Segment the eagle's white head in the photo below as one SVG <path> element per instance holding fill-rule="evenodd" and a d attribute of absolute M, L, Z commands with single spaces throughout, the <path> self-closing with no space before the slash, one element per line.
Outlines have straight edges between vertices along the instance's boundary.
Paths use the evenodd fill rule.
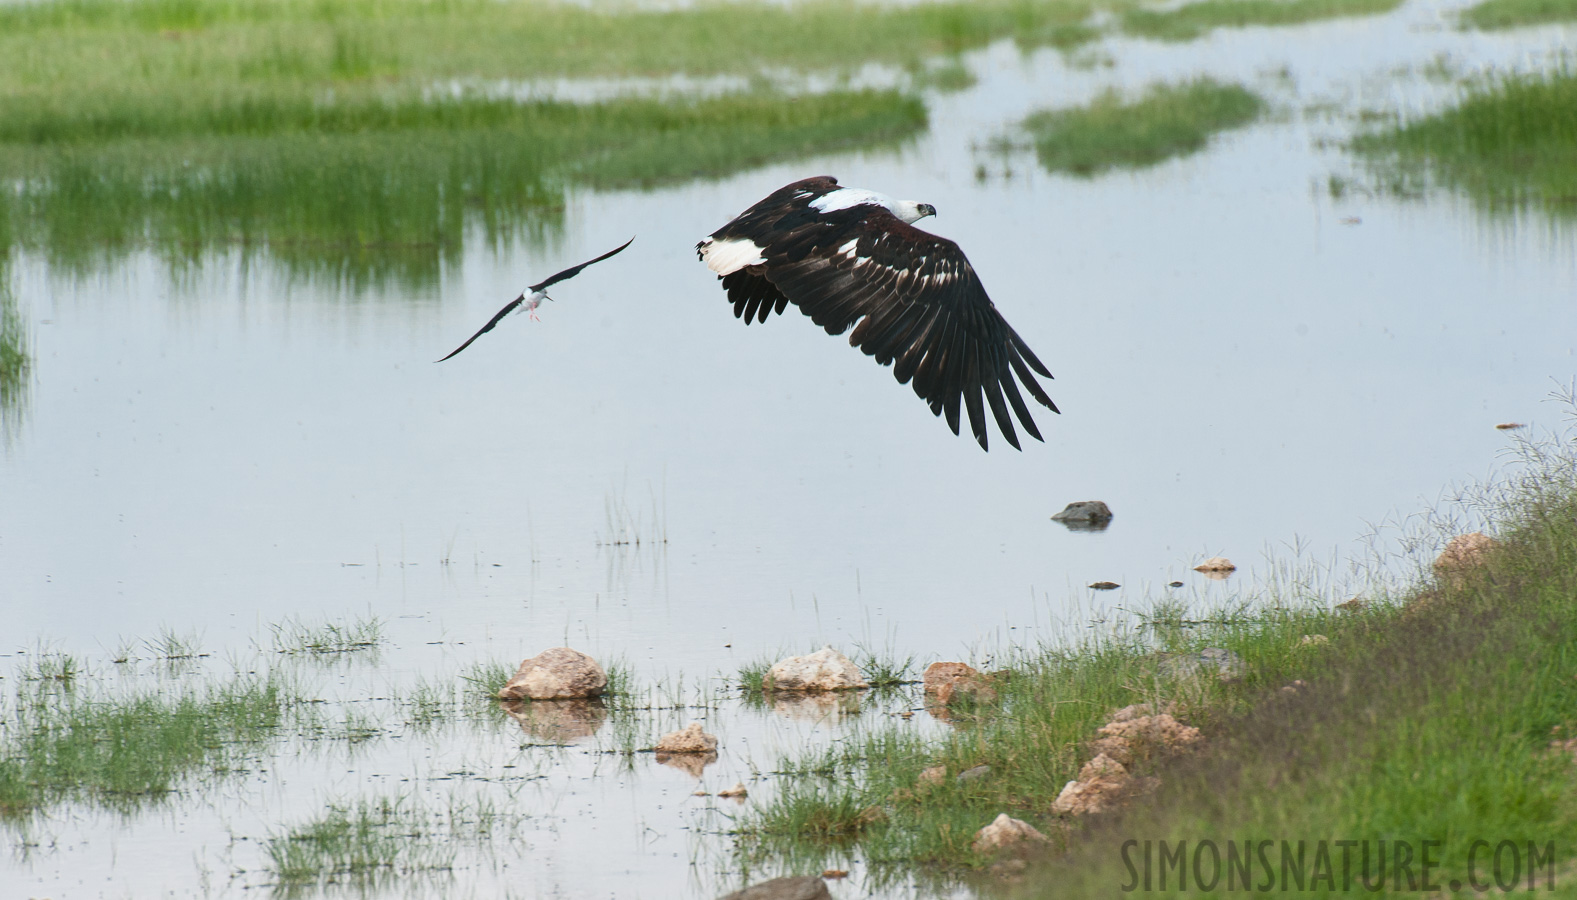
<path fill-rule="evenodd" d="M 906 224 L 911 224 L 922 218 L 936 214 L 936 210 L 931 204 L 905 200 L 896 200 L 883 194 L 859 188 L 839 188 L 810 201 L 809 206 L 823 213 L 828 213 L 866 204 L 882 206 Z"/>

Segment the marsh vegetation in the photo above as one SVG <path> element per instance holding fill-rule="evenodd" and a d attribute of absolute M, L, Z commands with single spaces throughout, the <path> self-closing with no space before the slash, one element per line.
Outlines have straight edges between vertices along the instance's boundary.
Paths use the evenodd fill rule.
<path fill-rule="evenodd" d="M 1577 20 L 1577 6 L 1565 0 L 1484 0 L 1461 13 L 1461 20 L 1464 25 L 1487 30 L 1521 27 Z"/>
<path fill-rule="evenodd" d="M 1462 191 L 1489 208 L 1505 208 L 1532 204 L 1562 217 L 1577 214 L 1577 165 L 1572 148 L 1577 145 L 1577 75 L 1565 71 L 1544 75 L 1499 75 L 1467 88 L 1458 104 L 1438 113 L 1405 121 L 1355 139 L 1355 146 L 1377 160 L 1377 169 L 1416 176 L 1421 174 Z"/>
<path fill-rule="evenodd" d="M 1021 126 L 1030 137 L 1039 163 L 1046 169 L 1090 176 L 1110 169 L 1143 167 L 1202 150 L 1213 134 L 1249 124 L 1263 112 L 1267 102 L 1246 87 L 1202 78 L 1181 85 L 1153 84 L 1139 97 L 1129 101 L 1113 90 L 1106 91 L 1087 106 L 1036 112 L 1025 119 Z"/>
<path fill-rule="evenodd" d="M 1186 41 L 1195 39 L 1216 28 L 1237 28 L 1255 26 L 1292 26 L 1325 19 L 1383 14 L 1401 6 L 1402 0 L 1198 0 L 1175 7 L 1159 10 L 1141 6 L 1130 7 L 1122 13 L 1123 28 L 1133 34 L 1169 41 Z"/>

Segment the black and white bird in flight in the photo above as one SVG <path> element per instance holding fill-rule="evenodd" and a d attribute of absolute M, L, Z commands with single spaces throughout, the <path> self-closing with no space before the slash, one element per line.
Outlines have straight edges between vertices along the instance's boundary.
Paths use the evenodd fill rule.
<path fill-rule="evenodd" d="M 1053 377 L 992 304 L 972 266 L 955 243 L 913 227 L 913 223 L 937 212 L 930 204 L 896 200 L 869 190 L 841 187 L 833 177 L 807 178 L 779 189 L 697 244 L 698 255 L 720 278 L 738 318 L 763 322 L 792 303 L 832 335 L 854 328 L 849 341 L 884 366 L 893 364 L 896 380 L 905 383 L 959 434 L 961 400 L 977 442 L 988 450 L 985 408 L 988 404 L 1002 435 L 1015 448 L 1020 448 L 1009 406 L 1030 436 L 1042 440 L 1014 376 L 1038 403 L 1056 413 L 1058 409 L 1032 374 Z"/>
<path fill-rule="evenodd" d="M 437 362 L 446 361 L 464 350 L 479 337 L 493 329 L 504 318 L 514 312 L 528 312 L 534 321 L 537 317 L 535 310 L 544 299 L 550 299 L 546 292 L 550 286 L 575 276 L 582 270 L 589 266 L 607 259 L 621 252 L 633 242 L 633 238 L 613 250 L 595 258 L 559 272 L 539 283 L 528 287 L 521 295 L 506 305 L 480 329 L 455 350 Z"/>

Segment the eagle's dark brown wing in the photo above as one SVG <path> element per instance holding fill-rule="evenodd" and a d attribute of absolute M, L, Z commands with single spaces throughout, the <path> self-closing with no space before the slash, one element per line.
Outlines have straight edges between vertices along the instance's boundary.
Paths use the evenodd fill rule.
<path fill-rule="evenodd" d="M 898 382 L 907 384 L 959 434 L 961 405 L 967 413 L 974 438 L 987 449 L 986 405 L 1010 445 L 1020 448 L 1009 407 L 1032 438 L 1043 439 L 1019 390 L 1019 383 L 1043 407 L 1059 411 L 1033 375 L 1052 376 L 996 309 L 964 254 L 953 242 L 905 224 L 884 207 L 867 203 L 824 213 L 810 205 L 816 198 L 839 188 L 835 180 L 823 177 L 790 184 L 751 208 L 698 246 L 704 259 L 717 247 L 742 254 L 733 261 L 748 263 L 720 276 L 739 317 L 761 321 L 792 303 L 832 335 L 853 329 L 849 341 L 883 365 L 892 365 Z"/>

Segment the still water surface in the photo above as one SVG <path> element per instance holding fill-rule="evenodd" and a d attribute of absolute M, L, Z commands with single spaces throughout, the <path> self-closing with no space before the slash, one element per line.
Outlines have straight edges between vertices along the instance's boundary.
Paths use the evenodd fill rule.
<path fill-rule="evenodd" d="M 144 255 L 75 278 L 24 255 L 12 273 L 31 334 L 36 375 L 23 424 L 0 462 L 0 595 L 11 659 L 38 640 L 101 661 L 119 642 L 169 629 L 200 634 L 205 650 L 244 655 L 280 619 L 383 618 L 390 642 L 375 665 L 323 676 L 321 690 L 342 700 L 486 659 L 516 660 L 561 643 L 630 664 L 645 683 L 733 674 L 742 663 L 824 645 L 984 663 L 1004 648 L 1051 638 L 1098 607 L 1141 607 L 1181 579 L 1184 597 L 1223 596 L 1295 554 L 1327 564 L 1337 592 L 1374 525 L 1435 505 L 1451 486 L 1491 474 L 1508 442 L 1497 422 L 1555 423 L 1547 392 L 1577 375 L 1577 259 L 1570 227 L 1533 214 L 1492 216 L 1446 194 L 1408 201 L 1324 189 L 1355 164 L 1320 140 L 1347 136 L 1357 109 L 1434 109 L 1454 91 L 1418 73 L 1442 52 L 1458 69 L 1542 67 L 1572 34 L 1560 27 L 1490 35 L 1454 31 L 1447 6 L 1414 3 L 1383 19 L 1227 33 L 1180 46 L 1111 39 L 1100 48 L 1114 66 L 1077 67 L 1051 50 L 1024 56 L 1007 44 L 967 57 L 978 85 L 930 98 L 930 133 L 898 153 L 842 153 L 654 191 L 573 194 L 562 233 L 495 249 L 476 239 L 437 285 L 350 290 L 221 253 L 180 274 Z M 395 785 L 442 796 L 446 772 L 532 771 L 509 795 L 530 808 L 529 835 L 459 872 L 451 896 L 677 897 L 716 894 L 738 882 L 726 834 L 733 804 L 690 797 L 697 780 L 639 756 L 632 770 L 597 752 L 525 749 L 514 724 L 500 721 L 430 741 L 404 735 L 353 752 L 288 751 L 253 780 L 137 819 L 68 811 L 51 823 L 52 842 L 0 862 L 5 896 L 231 895 L 267 882 L 256 840 L 339 799 Z M 1057 377 L 1047 387 L 1065 414 L 1039 416 L 1046 444 L 981 453 L 866 358 L 794 314 L 744 328 L 691 248 L 696 240 L 784 182 L 817 173 L 937 206 L 926 227 L 961 243 L 999 307 Z M 1090 180 L 1039 173 L 1031 156 L 982 149 L 1031 109 L 1078 103 L 1108 84 L 1128 88 L 1205 73 L 1250 84 L 1274 99 L 1278 113 L 1188 159 Z M 772 769 L 778 755 L 835 738 L 840 724 L 745 710 L 729 702 L 710 710 L 653 714 L 651 735 L 704 716 L 725 749 L 701 785 L 711 791 Z M 514 317 L 450 362 L 433 365 L 524 285 L 635 234 L 630 250 L 560 286 L 537 323 Z M 1117 519 L 1102 533 L 1071 533 L 1048 519 L 1067 501 L 1105 499 Z M 1231 584 L 1208 586 L 1189 567 L 1215 554 L 1245 566 Z M 1083 585 L 1100 579 L 1124 586 L 1098 598 Z M 607 544 L 620 530 L 642 537 L 640 547 Z M 1303 112 L 1329 102 L 1341 116 Z"/>

